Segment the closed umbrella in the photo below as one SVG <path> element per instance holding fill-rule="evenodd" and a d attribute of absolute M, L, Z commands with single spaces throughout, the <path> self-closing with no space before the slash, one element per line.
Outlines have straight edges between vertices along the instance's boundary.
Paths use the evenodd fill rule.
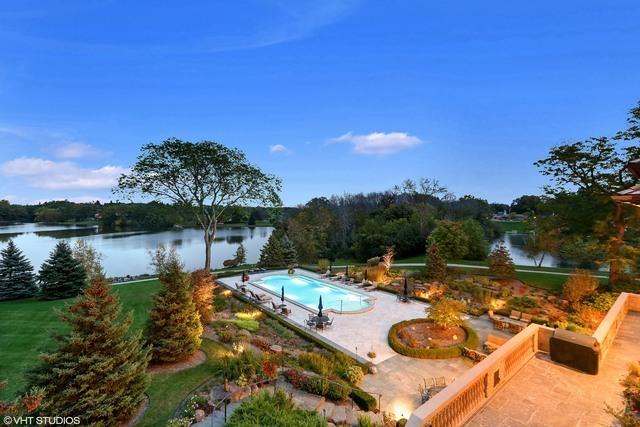
<path fill-rule="evenodd" d="M 348 272 L 348 265 L 346 265 L 345 276 L 346 277 L 347 277 L 349 273 Z"/>
<path fill-rule="evenodd" d="M 364 271 L 364 281 L 366 282 L 368 279 L 368 271 L 366 268 Z"/>
<path fill-rule="evenodd" d="M 284 291 L 285 293 L 284 289 L 284 286 L 282 286 L 281 295 L 281 301 L 283 304 L 285 300 Z"/>
<path fill-rule="evenodd" d="M 406 275 L 404 277 L 404 296 L 407 297 L 408 295 L 408 283 Z"/>
<path fill-rule="evenodd" d="M 322 296 L 320 296 L 319 300 L 318 313 L 318 317 L 321 318 L 323 317 L 322 308 L 323 310 L 322 300 Z"/>

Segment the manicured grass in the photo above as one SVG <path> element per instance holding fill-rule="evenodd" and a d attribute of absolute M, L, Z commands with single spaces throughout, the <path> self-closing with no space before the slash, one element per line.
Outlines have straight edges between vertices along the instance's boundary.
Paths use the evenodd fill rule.
<path fill-rule="evenodd" d="M 23 300 L 0 302 L 0 379 L 8 379 L 7 389 L 0 390 L 0 400 L 10 400 L 25 385 L 24 376 L 25 371 L 38 363 L 38 354 L 53 344 L 51 333 L 64 331 L 66 326 L 59 319 L 54 309 L 64 309 L 65 305 L 72 303 L 73 299 L 50 301 L 29 300 Z M 117 285 L 113 287 L 120 297 L 125 314 L 133 309 L 134 315 L 134 321 L 133 328 L 140 329 L 144 327 L 152 301 L 152 297 L 158 290 L 161 284 L 156 280 Z"/>
<path fill-rule="evenodd" d="M 231 353 L 218 343 L 205 338 L 202 343 L 201 348 L 208 356 L 206 361 L 200 365 L 186 370 L 174 373 L 154 374 L 147 392 L 150 398 L 149 407 L 141 420 L 135 426 L 164 426 L 168 420 L 172 418 L 174 412 L 180 403 L 190 391 L 215 374 L 216 360 Z"/>

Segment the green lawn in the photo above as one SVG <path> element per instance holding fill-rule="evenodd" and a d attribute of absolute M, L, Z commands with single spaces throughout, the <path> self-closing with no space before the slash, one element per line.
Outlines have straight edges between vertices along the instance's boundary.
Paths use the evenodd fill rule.
<path fill-rule="evenodd" d="M 152 380 L 147 392 L 150 399 L 150 405 L 144 416 L 135 426 L 163 426 L 169 420 L 180 403 L 190 391 L 215 374 L 215 361 L 229 352 L 221 345 L 208 339 L 203 339 L 201 349 L 207 353 L 208 357 L 207 361 L 196 367 L 175 373 L 159 374 L 153 375 Z"/>
<path fill-rule="evenodd" d="M 24 387 L 24 372 L 37 363 L 39 352 L 54 342 L 50 339 L 51 332 L 59 332 L 64 330 L 64 326 L 53 309 L 62 309 L 74 300 L 41 301 L 28 299 L 24 300 L 0 302 L 0 379 L 8 379 L 8 385 L 6 389 L 0 391 L 0 399 L 12 399 L 17 391 Z M 113 286 L 119 295 L 125 312 L 134 311 L 134 328 L 143 328 L 146 321 L 153 295 L 158 291 L 160 285 L 157 280 Z"/>

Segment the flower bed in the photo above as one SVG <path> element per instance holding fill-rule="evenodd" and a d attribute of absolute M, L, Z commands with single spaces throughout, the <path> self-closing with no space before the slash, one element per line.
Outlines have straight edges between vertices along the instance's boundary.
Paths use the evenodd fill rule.
<path fill-rule="evenodd" d="M 449 347 L 429 348 L 414 348 L 404 344 L 398 335 L 399 331 L 408 326 L 419 323 L 428 322 L 428 319 L 413 319 L 394 324 L 390 329 L 388 335 L 388 340 L 390 347 L 400 354 L 410 357 L 426 359 L 440 359 L 457 357 L 461 356 L 462 348 L 465 347 L 473 349 L 477 348 L 479 342 L 479 338 L 473 329 L 466 325 L 460 327 L 465 331 L 466 337 L 463 342 Z"/>

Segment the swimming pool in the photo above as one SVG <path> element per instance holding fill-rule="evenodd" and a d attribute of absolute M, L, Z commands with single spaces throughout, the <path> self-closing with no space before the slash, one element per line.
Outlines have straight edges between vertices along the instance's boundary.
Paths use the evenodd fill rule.
<path fill-rule="evenodd" d="M 285 299 L 292 301 L 315 311 L 318 307 L 319 297 L 322 296 L 323 310 L 332 309 L 338 312 L 353 312 L 364 311 L 372 307 L 372 302 L 370 298 L 363 294 L 346 289 L 302 275 L 270 275 L 251 282 L 256 285 L 270 291 L 272 293 L 279 296 L 284 286 Z"/>

